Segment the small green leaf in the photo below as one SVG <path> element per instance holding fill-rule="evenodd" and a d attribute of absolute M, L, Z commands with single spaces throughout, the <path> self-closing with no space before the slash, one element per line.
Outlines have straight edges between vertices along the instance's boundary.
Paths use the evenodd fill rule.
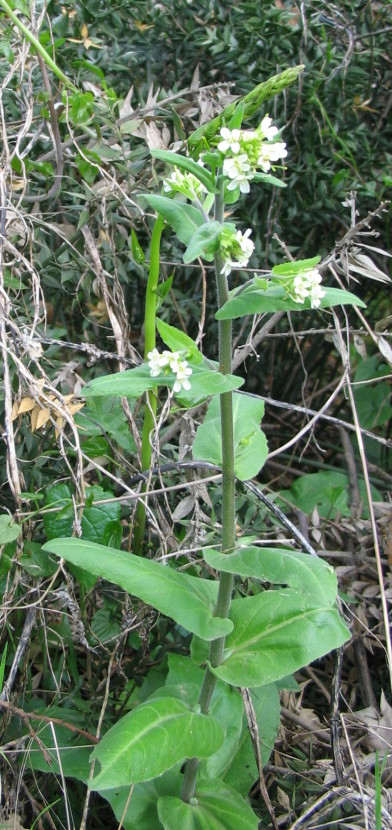
<path fill-rule="evenodd" d="M 78 125 L 86 123 L 89 121 L 93 114 L 93 107 L 94 97 L 91 92 L 80 92 L 78 91 L 71 96 L 70 105 L 70 115 L 73 124 Z"/>
<path fill-rule="evenodd" d="M 106 607 L 107 608 L 101 608 L 96 611 L 91 622 L 91 629 L 96 638 L 102 643 L 104 644 L 114 640 L 120 634 L 121 628 L 121 620 L 115 615 L 111 609 Z"/>
<path fill-rule="evenodd" d="M 129 426 L 125 417 L 124 411 L 120 400 L 109 400 L 107 397 L 91 396 L 88 401 L 86 406 L 74 417 L 79 427 L 80 426 L 82 435 L 96 436 L 102 442 L 102 435 L 107 435 L 111 440 L 116 442 L 121 448 L 129 453 L 134 453 L 136 448 L 134 440 L 130 432 Z M 106 438 L 103 439 L 107 445 Z"/>
<path fill-rule="evenodd" d="M 14 522 L 13 518 L 8 514 L 4 514 L 0 516 L 0 545 L 7 544 L 17 539 L 21 532 L 21 527 L 18 523 Z"/>
<path fill-rule="evenodd" d="M 214 194 L 218 192 L 215 186 L 214 181 L 211 175 L 207 170 L 192 159 L 188 157 L 182 156 L 173 152 L 159 149 L 153 149 L 151 152 L 152 157 L 159 159 L 179 168 L 185 170 L 195 176 L 206 188 L 209 192 Z"/>
<path fill-rule="evenodd" d="M 123 528 L 121 522 L 118 520 L 113 520 L 108 522 L 104 529 L 102 537 L 102 543 L 104 546 L 111 547 L 116 549 L 120 549 L 122 542 Z"/>
<path fill-rule="evenodd" d="M 142 194 L 150 206 L 165 219 L 165 220 L 174 230 L 178 238 L 184 245 L 188 245 L 197 228 L 204 224 L 204 219 L 202 213 L 194 206 L 164 196 L 158 195 Z"/>
<path fill-rule="evenodd" d="M 189 631 L 196 633 L 203 639 L 212 640 L 228 633 L 233 627 L 229 620 L 213 616 L 213 610 L 217 595 L 217 583 L 193 577 L 177 571 L 161 563 L 87 541 L 72 539 L 54 539 L 46 543 L 42 548 L 54 553 L 97 577 L 101 577 L 120 586 L 129 593 L 137 597 L 173 619 Z"/>
<path fill-rule="evenodd" d="M 161 338 L 165 344 L 172 351 L 187 351 L 189 355 L 194 363 L 201 363 L 203 358 L 193 339 L 184 332 L 175 327 L 170 325 L 157 318 L 156 323 L 157 329 Z"/>
<path fill-rule="evenodd" d="M 276 266 L 273 267 L 272 272 L 273 275 L 282 276 L 293 276 L 299 273 L 310 270 L 316 267 L 321 259 L 320 255 L 315 257 L 303 260 L 293 261 Z"/>
<path fill-rule="evenodd" d="M 241 480 L 247 480 L 257 475 L 264 463 L 268 454 L 268 448 L 265 436 L 259 426 L 264 413 L 264 406 L 262 401 L 246 395 L 234 394 L 233 401 L 234 434 L 235 456 L 235 474 Z M 213 398 L 209 405 L 203 424 L 198 428 L 193 446 L 193 455 L 195 459 L 204 460 L 222 466 L 222 453 L 220 407 L 218 398 Z"/>
<path fill-rule="evenodd" d="M 256 173 L 253 178 L 254 182 L 259 182 L 281 188 L 287 187 L 287 184 L 283 180 L 279 179 L 273 175 L 267 174 Z"/>
<path fill-rule="evenodd" d="M 224 739 L 223 730 L 214 718 L 190 711 L 184 703 L 175 698 L 161 698 L 141 704 L 115 724 L 105 735 L 98 746 L 94 750 L 91 757 L 101 763 L 101 771 L 91 783 L 91 788 L 101 790 L 149 780 L 171 769 L 179 762 L 188 757 L 207 758 L 219 749 Z"/>
<path fill-rule="evenodd" d="M 336 609 L 327 602 L 322 606 L 310 596 L 289 588 L 276 591 L 266 591 L 257 595 L 234 600 L 231 605 L 230 618 L 234 624 L 234 631 L 226 638 L 223 664 L 210 670 L 224 681 L 237 686 L 252 688 L 271 683 L 295 671 L 343 644 L 350 639 L 350 633 Z"/>
<path fill-rule="evenodd" d="M 283 286 L 271 285 L 264 291 L 252 283 L 249 287 L 232 296 L 218 311 L 215 316 L 217 320 L 233 319 L 251 314 L 257 314 L 280 311 L 307 311 L 311 309 L 311 302 L 309 297 L 302 303 L 298 303 L 286 296 Z M 329 287 L 324 287 L 325 295 L 320 302 L 320 309 L 328 308 L 341 305 L 352 305 L 365 308 L 366 304 L 350 292 L 340 289 Z"/>
<path fill-rule="evenodd" d="M 237 792 L 223 782 L 218 779 L 213 782 L 200 782 L 197 786 L 195 796 L 191 803 L 187 803 L 173 796 L 161 796 L 158 801 L 158 812 L 159 818 L 165 830 L 257 830 L 259 823 L 258 818 L 249 805 Z"/>
<path fill-rule="evenodd" d="M 204 257 L 207 255 L 212 255 L 218 250 L 219 244 L 219 236 L 222 230 L 222 226 L 220 222 L 216 221 L 211 221 L 200 226 L 193 235 L 183 256 L 184 263 L 187 264 L 199 257 Z"/>
<path fill-rule="evenodd" d="M 58 565 L 57 561 L 48 555 L 48 553 L 43 551 L 41 545 L 35 542 L 29 541 L 25 541 L 23 549 L 23 554 L 19 560 L 19 565 L 28 573 L 37 578 L 45 578 L 52 575 L 56 572 Z"/>
<path fill-rule="evenodd" d="M 140 265 L 143 265 L 145 261 L 145 256 L 144 252 L 139 243 L 135 232 L 133 228 L 131 230 L 131 248 L 132 256 L 135 262 Z"/>

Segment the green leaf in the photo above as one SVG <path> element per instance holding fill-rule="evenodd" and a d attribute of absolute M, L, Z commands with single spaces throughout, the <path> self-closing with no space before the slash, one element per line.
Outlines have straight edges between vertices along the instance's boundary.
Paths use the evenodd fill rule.
<path fill-rule="evenodd" d="M 122 718 L 108 731 L 90 756 L 101 763 L 101 770 L 91 783 L 91 788 L 101 790 L 149 780 L 171 769 L 179 762 L 188 757 L 206 758 L 215 753 L 222 743 L 224 738 L 223 730 L 212 717 L 189 711 L 188 707 L 178 699 L 163 698 L 143 703 Z"/>
<path fill-rule="evenodd" d="M 48 773 L 75 778 L 86 783 L 89 777 L 90 769 L 90 759 L 91 748 L 86 745 L 87 741 L 85 736 L 77 735 L 67 727 L 55 722 L 44 723 L 39 719 L 30 721 L 34 730 L 40 732 L 40 745 L 35 744 L 28 753 L 27 764 L 29 769 L 42 771 Z M 86 722 L 86 712 L 74 709 L 55 706 L 49 708 L 45 706 L 34 707 L 37 714 L 64 720 L 69 722 L 82 729 L 88 729 Z M 41 748 L 45 748 L 45 756 Z"/>
<path fill-rule="evenodd" d="M 184 245 L 188 245 L 197 228 L 204 224 L 204 219 L 202 213 L 194 206 L 164 196 L 158 195 L 142 194 L 150 206 L 165 219 L 165 220 L 174 230 L 178 238 Z"/>
<path fill-rule="evenodd" d="M 266 591 L 258 595 L 232 601 L 230 617 L 234 624 L 234 631 L 226 638 L 223 664 L 211 670 L 216 676 L 233 685 L 251 688 L 271 683 L 295 671 L 334 649 L 339 647 L 350 638 L 350 633 L 336 609 L 331 607 L 327 601 L 322 607 L 309 596 L 289 588 L 278 591 Z"/>
<path fill-rule="evenodd" d="M 311 309 L 310 297 L 306 299 L 303 304 L 295 302 L 285 294 L 283 286 L 270 285 L 266 290 L 261 290 L 252 284 L 240 293 L 233 296 L 219 309 L 215 316 L 217 320 L 233 319 L 251 314 L 257 314 L 280 311 L 305 311 Z M 365 308 L 366 304 L 350 292 L 325 286 L 325 294 L 320 303 L 320 309 L 343 305 L 352 305 Z"/>
<path fill-rule="evenodd" d="M 243 579 L 250 578 L 255 578 L 269 583 L 285 585 L 307 593 L 317 601 L 325 602 L 332 606 L 337 596 L 337 580 L 333 568 L 326 562 L 315 556 L 286 549 L 257 547 L 239 548 L 230 554 L 223 554 L 212 549 L 203 551 L 203 557 L 209 566 L 221 571 L 240 575 Z"/>
<path fill-rule="evenodd" d="M 28 573 L 37 578 L 45 578 L 52 575 L 56 572 L 58 565 L 57 561 L 50 557 L 47 553 L 43 551 L 40 544 L 30 541 L 25 541 L 23 548 L 23 554 L 19 560 L 19 565 Z"/>
<path fill-rule="evenodd" d="M 91 624 L 91 629 L 96 638 L 103 644 L 110 642 L 119 636 L 121 629 L 121 621 L 109 607 L 98 609 L 94 615 Z"/>
<path fill-rule="evenodd" d="M 186 350 L 194 363 L 198 364 L 202 362 L 203 358 L 193 339 L 184 332 L 175 327 L 157 318 L 156 323 L 157 329 L 162 340 L 171 351 L 181 351 Z"/>
<path fill-rule="evenodd" d="M 144 252 L 139 243 L 135 232 L 133 228 L 131 230 L 131 248 L 132 256 L 135 262 L 140 265 L 143 265 L 145 261 L 145 256 Z"/>
<path fill-rule="evenodd" d="M 76 92 L 71 96 L 70 103 L 70 114 L 72 123 L 79 126 L 80 124 L 87 123 L 93 114 L 94 95 L 90 92 Z"/>
<path fill-rule="evenodd" d="M 191 803 L 186 803 L 179 798 L 172 796 L 161 796 L 158 801 L 158 815 L 165 830 L 257 830 L 259 822 L 257 817 L 245 800 L 234 790 L 218 779 L 213 782 L 200 782 L 196 789 L 195 797 Z"/>
<path fill-rule="evenodd" d="M 209 192 L 214 194 L 218 192 L 215 186 L 212 175 L 207 170 L 192 159 L 191 158 L 179 155 L 173 152 L 159 149 L 153 149 L 151 152 L 152 157 L 159 159 L 179 168 L 185 170 L 195 176 L 206 188 Z"/>
<path fill-rule="evenodd" d="M 222 226 L 220 222 L 216 221 L 211 221 L 200 226 L 193 235 L 183 256 L 184 263 L 187 264 L 199 257 L 205 257 L 206 254 L 211 255 L 219 249 L 219 236 L 222 230 Z"/>
<path fill-rule="evenodd" d="M 43 548 L 86 570 L 97 577 L 101 577 L 120 586 L 126 591 L 142 600 L 173 619 L 189 631 L 196 633 L 203 639 L 210 640 L 223 636 L 233 629 L 229 620 L 213 616 L 213 609 L 217 596 L 217 583 L 186 575 L 160 563 L 97 544 L 71 538 L 73 539 L 56 539 L 46 543 Z"/>
<path fill-rule="evenodd" d="M 104 433 L 112 440 L 116 442 L 120 447 L 130 453 L 135 453 L 135 443 L 130 431 L 120 400 L 109 400 L 105 397 L 93 397 L 91 396 L 82 411 L 75 416 L 76 423 L 80 426 L 82 435 L 96 436 L 101 437 Z"/>
<path fill-rule="evenodd" d="M 283 188 L 287 187 L 287 183 L 280 179 L 272 175 L 266 174 L 256 173 L 253 177 L 254 182 L 260 182 L 265 184 L 269 184 L 273 186 Z"/>
<path fill-rule="evenodd" d="M 316 508 L 321 517 L 333 519 L 338 516 L 351 517 L 351 509 L 349 505 L 349 478 L 343 473 L 335 471 L 325 471 L 316 473 L 306 474 L 297 479 L 288 490 L 281 491 L 277 500 L 278 504 L 282 500 L 283 509 L 287 508 L 286 501 L 288 501 L 308 515 Z M 357 482 L 362 503 L 362 516 L 368 519 L 367 493 L 364 479 L 360 478 Z M 382 501 L 382 496 L 379 490 L 372 485 L 372 496 L 374 501 Z"/>
<path fill-rule="evenodd" d="M 18 523 L 14 522 L 13 518 L 8 514 L 4 514 L 0 516 L 0 545 L 7 544 L 15 540 L 18 538 L 21 532 L 21 527 Z"/>
<path fill-rule="evenodd" d="M 221 725 L 225 734 L 225 739 L 219 750 L 200 765 L 200 774 L 210 779 L 221 777 L 229 766 L 237 749 L 242 731 L 243 711 L 242 699 L 237 690 L 218 680 L 215 687 L 210 706 L 209 712 Z M 160 692 L 172 691 L 191 706 L 195 706 L 198 700 L 205 672 L 193 663 L 190 657 L 174 654 L 168 654 L 168 661 L 169 670 L 166 681 L 166 685 Z M 158 689 L 155 694 L 159 694 Z"/>
<path fill-rule="evenodd" d="M 257 721 L 261 758 L 263 767 L 268 763 L 278 732 L 280 721 L 280 702 L 278 690 L 275 684 L 270 684 L 252 690 L 250 694 Z M 247 722 L 244 715 L 244 726 L 237 749 L 233 754 L 229 768 L 223 777 L 225 782 L 245 797 L 259 775 L 254 750 L 250 736 Z"/>
<path fill-rule="evenodd" d="M 133 369 L 97 378 L 90 382 L 83 390 L 83 395 L 87 398 L 95 396 L 112 396 L 139 397 L 145 392 L 158 386 L 165 386 L 172 388 L 176 379 L 173 373 L 152 378 L 147 363 Z M 182 401 L 203 398 L 237 388 L 243 384 L 243 379 L 232 375 L 224 375 L 216 371 L 208 369 L 207 364 L 192 366 L 193 372 L 191 378 L 192 387 L 189 393 L 182 392 L 178 394 Z"/>
<path fill-rule="evenodd" d="M 211 702 L 209 712 L 223 728 L 225 738 L 221 747 L 200 765 L 200 773 L 203 777 L 213 780 L 219 777 L 223 778 L 237 750 L 242 732 L 243 712 L 243 702 L 239 692 L 227 684 L 219 683 Z"/>
<path fill-rule="evenodd" d="M 280 276 L 294 276 L 299 273 L 315 268 L 320 261 L 321 257 L 320 256 L 316 256 L 309 259 L 293 261 L 272 267 L 272 274 Z"/>
<path fill-rule="evenodd" d="M 111 522 L 119 519 L 121 510 L 120 503 L 113 501 L 97 505 L 93 501 L 109 499 L 114 495 L 109 491 L 103 490 L 99 485 L 86 488 L 86 505 L 83 511 L 81 522 L 82 538 L 94 542 L 101 542 L 106 526 Z M 64 536 L 71 536 L 75 515 L 70 490 L 66 484 L 59 484 L 47 489 L 46 497 L 46 507 L 54 506 L 59 507 L 63 506 L 62 510 L 43 514 L 43 519 L 46 535 L 48 540 Z"/>
<path fill-rule="evenodd" d="M 268 448 L 265 436 L 259 426 L 264 413 L 264 405 L 262 401 L 246 395 L 233 394 L 233 403 L 234 434 L 235 456 L 235 474 L 241 480 L 247 480 L 257 475 L 266 460 L 268 453 Z M 195 459 L 208 461 L 222 466 L 222 454 L 220 404 L 218 398 L 213 398 L 209 405 L 203 424 L 198 428 L 193 446 L 193 455 Z"/>
<path fill-rule="evenodd" d="M 102 544 L 105 546 L 120 549 L 122 542 L 123 528 L 121 522 L 118 520 L 113 520 L 108 523 L 105 527 L 102 537 Z"/>
<path fill-rule="evenodd" d="M 157 803 L 160 796 L 165 795 L 180 795 L 183 778 L 181 774 L 174 774 L 169 772 L 151 781 L 134 785 L 132 789 L 132 796 L 130 800 L 130 785 L 110 790 L 98 790 L 99 794 L 110 803 L 118 822 L 122 821 L 122 827 L 126 830 L 162 830 L 162 825 L 158 818 Z"/>

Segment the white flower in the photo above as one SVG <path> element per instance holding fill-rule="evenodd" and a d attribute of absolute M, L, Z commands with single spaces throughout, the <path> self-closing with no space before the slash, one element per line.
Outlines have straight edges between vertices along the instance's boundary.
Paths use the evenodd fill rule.
<path fill-rule="evenodd" d="M 254 243 L 249 238 L 251 233 L 251 229 L 247 229 L 243 235 L 241 231 L 237 231 L 237 239 L 239 243 L 241 249 L 244 255 L 247 259 L 247 263 L 254 250 Z"/>
<path fill-rule="evenodd" d="M 228 190 L 233 190 L 239 186 L 241 193 L 248 193 L 250 189 L 249 182 L 253 177 L 247 155 L 245 154 L 235 156 L 234 158 L 225 158 L 223 165 L 223 173 L 231 179 L 230 183 L 228 185 Z"/>
<path fill-rule="evenodd" d="M 165 350 L 161 353 L 155 348 L 147 354 L 151 377 L 158 377 L 164 369 L 166 376 L 169 371 L 176 375 L 176 379 L 174 383 L 173 390 L 176 394 L 183 388 L 188 391 L 191 387 L 189 378 L 192 373 L 192 369 L 188 365 L 187 360 L 182 360 L 179 352 L 172 352 Z"/>
<path fill-rule="evenodd" d="M 272 120 L 267 114 L 263 119 L 259 126 L 258 130 L 262 135 L 265 140 L 269 141 L 273 140 L 279 131 L 277 127 L 272 126 Z"/>
<path fill-rule="evenodd" d="M 163 368 L 169 364 L 169 357 L 170 353 L 166 351 L 161 354 L 159 352 L 155 347 L 152 351 L 147 354 L 148 360 L 148 364 L 150 368 L 150 374 L 152 377 L 156 377 L 160 375 Z"/>
<path fill-rule="evenodd" d="M 188 392 L 191 388 L 191 384 L 189 378 L 192 373 L 192 369 L 188 366 L 187 361 L 183 360 L 178 363 L 178 367 L 176 373 L 176 379 L 173 388 L 173 392 L 176 393 L 180 392 L 182 388 Z"/>
<path fill-rule="evenodd" d="M 254 249 L 254 244 L 249 238 L 252 229 L 247 229 L 244 234 L 240 231 L 236 231 L 226 227 L 223 230 L 220 236 L 220 255 L 223 261 L 223 266 L 220 271 L 223 275 L 228 276 L 233 268 L 246 266 Z"/>
<path fill-rule="evenodd" d="M 226 127 L 220 128 L 220 134 L 223 140 L 218 144 L 218 148 L 222 153 L 226 153 L 229 149 L 233 154 L 238 154 L 240 151 L 240 146 L 241 130 L 237 129 L 230 130 Z"/>
<path fill-rule="evenodd" d="M 303 304 L 306 298 L 310 297 L 311 307 L 315 308 L 319 307 L 321 300 L 325 295 L 325 291 L 321 286 L 322 277 L 317 269 L 311 269 L 311 270 L 300 272 L 293 277 L 290 281 L 285 282 L 285 288 L 287 295 L 296 302 Z"/>
<path fill-rule="evenodd" d="M 275 162 L 286 157 L 287 155 L 287 150 L 284 142 L 276 142 L 271 144 L 263 143 L 259 150 L 259 155 L 257 160 L 258 166 L 260 166 L 264 172 L 268 172 L 271 168 L 271 162 Z"/>

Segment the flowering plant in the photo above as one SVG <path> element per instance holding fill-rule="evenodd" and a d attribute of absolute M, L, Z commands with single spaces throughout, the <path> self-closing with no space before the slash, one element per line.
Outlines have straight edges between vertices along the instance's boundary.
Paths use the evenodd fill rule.
<path fill-rule="evenodd" d="M 348 292 L 321 285 L 320 257 L 276 265 L 261 280 L 257 275 L 229 292 L 228 278 L 234 269 L 245 269 L 255 254 L 250 228 L 242 231 L 224 215 L 251 186 L 285 184 L 269 173 L 289 154 L 268 114 L 254 130 L 242 129 L 242 122 L 262 101 L 293 81 L 299 72 L 290 70 L 256 89 L 239 104 L 199 130 L 189 145 L 197 159 L 165 150 L 152 151 L 153 157 L 173 166 L 172 174 L 164 179 L 162 194 L 144 194 L 145 201 L 157 214 L 152 233 L 145 310 L 145 361 L 135 369 L 93 381 L 86 389 L 85 395 L 139 397 L 146 393 L 140 457 L 143 483 L 134 522 L 131 553 L 76 539 L 54 539 L 44 547 L 93 574 L 113 581 L 175 622 L 178 638 L 184 630 L 194 636 L 190 653 L 186 654 L 188 640 L 169 657 L 164 683 L 145 699 L 139 702 L 106 733 L 91 755 L 101 768 L 89 784 L 111 803 L 122 824 L 128 806 L 130 785 L 135 785 L 125 825 L 139 830 L 218 827 L 234 830 L 257 830 L 258 818 L 245 798 L 252 781 L 238 782 L 236 769 L 252 764 L 244 748 L 244 723 L 240 688 L 249 688 L 256 719 L 264 736 L 266 727 L 259 695 L 264 695 L 270 711 L 280 712 L 276 682 L 346 641 L 350 634 L 337 608 L 337 585 L 334 571 L 318 556 L 300 552 L 287 548 L 262 549 L 244 538 L 239 543 L 236 532 L 236 483 L 257 476 L 268 455 L 267 441 L 259 425 L 265 408 L 262 400 L 235 391 L 244 382 L 232 373 L 232 320 L 277 311 L 300 311 L 361 302 Z M 193 442 L 193 462 L 219 468 L 222 494 L 218 539 L 209 547 L 203 547 L 192 574 L 142 555 L 152 549 L 145 546 L 147 480 L 152 474 L 152 447 L 159 422 L 156 418 L 160 387 L 170 386 L 185 408 L 208 402 L 207 411 Z M 157 318 L 160 240 L 166 223 L 184 246 L 183 263 L 187 264 L 201 258 L 212 261 L 218 299 L 219 367 L 204 357 L 190 336 Z M 250 596 L 234 595 L 235 577 L 267 583 L 261 591 L 258 584 Z M 278 723 L 278 716 L 266 743 L 272 746 Z M 167 348 L 160 352 L 156 343 L 156 331 Z"/>

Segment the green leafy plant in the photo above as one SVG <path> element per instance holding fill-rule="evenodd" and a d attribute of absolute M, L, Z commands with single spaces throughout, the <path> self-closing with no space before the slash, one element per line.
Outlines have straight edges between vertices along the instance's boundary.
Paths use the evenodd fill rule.
<path fill-rule="evenodd" d="M 161 194 L 144 194 L 145 202 L 159 214 L 153 229 L 145 312 L 146 344 L 143 364 L 126 372 L 100 377 L 86 385 L 86 401 L 123 396 L 134 399 L 146 394 L 141 453 L 142 471 L 149 470 L 160 388 L 169 389 L 169 402 L 176 400 L 185 409 L 205 401 L 208 411 L 196 435 L 193 451 L 195 461 L 219 466 L 222 474 L 221 536 L 219 545 L 201 548 L 202 557 L 192 577 L 171 565 L 146 558 L 144 531 L 145 510 L 141 500 L 131 554 L 101 543 L 88 532 L 81 538 L 52 538 L 43 547 L 95 578 L 104 578 L 169 617 L 192 641 L 189 656 L 169 655 L 169 668 L 163 681 L 107 731 L 91 755 L 100 768 L 88 785 L 109 801 L 126 828 L 174 830 L 223 827 L 256 830 L 259 820 L 246 799 L 249 782 L 243 768 L 248 758 L 239 687 L 249 687 L 254 697 L 254 708 L 260 717 L 266 706 L 273 710 L 277 699 L 276 683 L 320 656 L 342 645 L 351 636 L 337 606 L 337 580 L 332 568 L 321 559 L 283 547 L 264 548 L 244 539 L 236 539 L 236 480 L 244 481 L 259 474 L 267 454 L 267 442 L 260 428 L 263 402 L 236 391 L 243 382 L 232 372 L 232 320 L 247 315 L 279 311 L 301 311 L 347 304 L 364 305 L 348 291 L 323 286 L 316 258 L 281 265 L 229 292 L 228 278 L 232 272 L 246 267 L 254 251 L 250 228 L 243 233 L 226 214 L 251 187 L 273 185 L 278 164 L 287 154 L 279 132 L 266 115 L 256 129 L 243 129 L 242 121 L 258 107 L 267 83 L 191 138 L 189 145 L 196 158 L 158 151 L 153 156 L 172 167 Z M 200 257 L 213 264 L 218 302 L 219 366 L 201 354 L 194 341 L 178 329 L 156 320 L 158 302 L 159 246 L 165 222 L 186 248 L 183 257 L 185 265 Z M 273 79 L 268 88 L 272 95 L 297 77 L 298 69 Z M 52 495 L 64 501 L 60 522 L 69 522 L 67 499 L 62 491 Z M 124 794 L 131 784 L 136 788 L 128 810 L 124 805 Z M 156 345 L 156 327 L 167 350 L 159 351 Z M 241 589 L 241 580 L 248 580 L 248 596 Z M 85 508 L 86 529 L 93 503 Z M 267 740 L 272 746 L 277 721 Z M 103 520 L 117 520 L 109 511 Z"/>

